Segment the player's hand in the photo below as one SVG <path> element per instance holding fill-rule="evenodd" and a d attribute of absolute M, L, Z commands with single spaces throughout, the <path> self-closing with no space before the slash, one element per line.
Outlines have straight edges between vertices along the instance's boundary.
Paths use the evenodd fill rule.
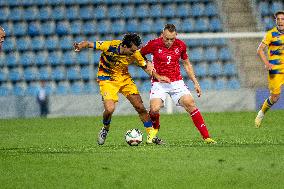
<path fill-rule="evenodd" d="M 81 48 L 80 43 L 75 42 L 74 41 L 73 46 L 75 52 L 80 52 L 80 51 L 82 47 Z"/>
<path fill-rule="evenodd" d="M 168 77 L 164 76 L 159 76 L 161 77 L 157 78 L 159 82 L 164 83 L 170 83 L 170 79 Z"/>
<path fill-rule="evenodd" d="M 265 64 L 265 68 L 269 71 L 270 69 L 271 71 L 274 65 L 269 63 L 267 64 Z"/>
<path fill-rule="evenodd" d="M 196 83 L 194 86 L 196 93 L 197 91 L 197 96 L 200 97 L 202 93 L 201 88 L 199 84 L 200 83 Z"/>

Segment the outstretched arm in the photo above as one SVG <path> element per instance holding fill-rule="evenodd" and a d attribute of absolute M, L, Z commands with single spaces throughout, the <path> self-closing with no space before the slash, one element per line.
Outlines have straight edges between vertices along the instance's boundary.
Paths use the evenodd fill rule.
<path fill-rule="evenodd" d="M 194 85 L 194 87 L 197 93 L 198 97 L 200 97 L 202 92 L 199 84 L 195 76 L 195 74 L 191 63 L 188 58 L 182 61 L 186 72 L 189 77 L 192 81 Z"/>
<path fill-rule="evenodd" d="M 73 45 L 74 49 L 75 52 L 79 52 L 81 49 L 86 48 L 94 48 L 94 42 L 84 41 L 82 41 L 78 43 L 76 41 Z"/>

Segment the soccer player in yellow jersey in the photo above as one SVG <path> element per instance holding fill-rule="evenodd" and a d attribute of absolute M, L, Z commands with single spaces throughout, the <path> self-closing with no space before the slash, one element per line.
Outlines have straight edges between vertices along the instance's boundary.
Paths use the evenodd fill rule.
<path fill-rule="evenodd" d="M 284 9 L 283 11 L 279 11 L 274 14 L 276 26 L 267 32 L 264 38 L 258 47 L 257 52 L 269 73 L 268 76 L 268 86 L 270 91 L 270 95 L 264 102 L 255 119 L 255 125 L 257 128 L 260 127 L 262 119 L 263 119 L 265 114 L 278 100 L 280 96 L 281 91 L 281 87 L 284 83 Z M 265 52 L 265 47 L 268 47 L 268 58 L 266 57 Z"/>
<path fill-rule="evenodd" d="M 3 28 L 1 26 L 0 29 L 0 51 L 2 48 L 2 43 L 4 42 L 5 38 L 5 32 Z"/>
<path fill-rule="evenodd" d="M 152 126 L 152 122 L 146 109 L 143 104 L 141 97 L 137 88 L 128 71 L 128 65 L 134 62 L 150 75 L 161 81 L 169 82 L 169 78 L 158 75 L 150 66 L 147 69 L 147 63 L 138 50 L 141 43 L 140 37 L 134 33 L 129 33 L 124 35 L 123 40 L 101 41 L 91 42 L 87 41 L 83 41 L 79 43 L 74 43 L 74 48 L 77 52 L 84 48 L 91 48 L 102 51 L 100 59 L 97 77 L 97 80 L 99 84 L 104 106 L 103 119 L 103 126 L 98 135 L 98 144 L 101 145 L 105 142 L 110 126 L 112 115 L 115 109 L 115 105 L 118 100 L 118 93 L 122 93 L 130 102 L 138 113 L 140 118 L 143 123 L 147 133 L 147 143 L 152 143 L 153 139 L 155 136 Z"/>

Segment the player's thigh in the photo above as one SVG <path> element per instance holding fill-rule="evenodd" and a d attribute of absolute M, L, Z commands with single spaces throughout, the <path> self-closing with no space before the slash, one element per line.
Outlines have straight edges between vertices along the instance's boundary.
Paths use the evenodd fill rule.
<path fill-rule="evenodd" d="M 195 108 L 196 110 L 196 104 L 195 106 L 194 98 L 190 95 L 192 94 L 186 94 L 182 96 L 179 101 L 180 106 L 184 107 L 187 112 L 192 112 Z"/>
<path fill-rule="evenodd" d="M 119 84 L 115 81 L 111 81 L 107 80 L 105 81 L 101 81 L 99 82 L 100 90 L 100 94 L 101 94 L 104 101 L 107 100 L 114 100 L 112 101 L 117 102 L 119 98 L 118 95 L 118 91 L 119 93 L 120 88 Z"/>
<path fill-rule="evenodd" d="M 122 83 L 121 82 L 121 87 L 119 92 L 120 92 L 126 97 L 133 94 L 139 94 L 138 88 L 137 87 L 133 80 L 130 78 L 129 78 L 126 80 Z"/>
<path fill-rule="evenodd" d="M 276 95 L 281 93 L 281 86 L 284 85 L 284 74 L 269 74 L 268 77 L 268 86 L 271 94 L 275 94 Z"/>
<path fill-rule="evenodd" d="M 141 96 L 139 95 L 141 94 L 131 94 L 126 97 L 138 113 L 147 112 L 142 100 Z"/>
<path fill-rule="evenodd" d="M 162 100 L 160 101 L 159 102 L 162 102 L 161 106 L 163 106 L 165 102 L 167 93 L 168 92 L 167 89 L 166 85 L 169 85 L 165 83 L 154 82 L 152 85 L 150 93 L 150 103 L 153 100 L 157 99 L 157 104 L 158 102 L 158 99 Z"/>

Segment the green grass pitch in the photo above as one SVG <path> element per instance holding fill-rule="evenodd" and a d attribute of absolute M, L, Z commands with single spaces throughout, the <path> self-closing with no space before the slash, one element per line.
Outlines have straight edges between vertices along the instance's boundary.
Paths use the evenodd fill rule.
<path fill-rule="evenodd" d="M 96 142 L 97 134 L 101 127 L 101 117 L 80 117 L 39 119 L 20 119 L 0 120 L 0 188 L 4 189 L 9 188 L 13 189 L 18 188 L 93 188 L 97 189 L 104 188 L 127 188 L 146 189 L 157 188 L 161 189 L 168 188 L 186 189 L 207 188 L 214 189 L 227 188 L 239 188 L 274 189 L 284 187 L 284 111 L 269 111 L 263 122 L 263 126 L 259 129 L 254 128 L 254 119 L 257 112 L 211 113 L 203 113 L 204 117 L 211 135 L 219 143 L 214 145 L 204 144 L 197 130 L 187 114 L 161 115 L 161 128 L 159 135 L 167 144 L 163 146 L 145 144 L 145 133 L 143 143 L 136 147 L 128 146 L 123 138 L 127 129 L 138 128 L 144 133 L 143 127 L 137 116 L 113 116 L 111 130 L 104 146 L 98 146 Z"/>

